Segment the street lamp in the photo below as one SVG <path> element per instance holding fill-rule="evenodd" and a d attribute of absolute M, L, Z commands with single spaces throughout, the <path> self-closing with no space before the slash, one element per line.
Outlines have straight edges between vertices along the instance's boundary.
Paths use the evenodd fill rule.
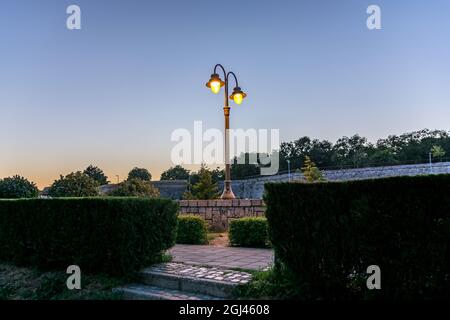
<path fill-rule="evenodd" d="M 288 170 L 288 181 L 290 182 L 291 181 L 291 177 L 290 164 L 290 160 L 287 160 Z"/>
<path fill-rule="evenodd" d="M 233 100 L 236 104 L 240 105 L 247 96 L 242 90 L 239 86 L 238 81 L 236 75 L 232 72 L 227 73 L 225 69 L 221 64 L 217 64 L 214 68 L 214 71 L 210 79 L 206 84 L 207 87 L 210 88 L 213 93 L 218 94 L 221 88 L 225 87 L 224 115 L 225 117 L 225 138 L 224 136 L 225 144 L 225 173 L 224 190 L 221 196 L 221 199 L 234 199 L 235 197 L 231 187 L 231 176 L 229 158 L 230 153 L 229 146 L 229 119 L 230 113 L 229 98 Z M 229 91 L 228 85 L 229 83 L 229 77 L 232 75 L 235 81 L 235 86 L 232 94 L 228 97 Z M 218 67 L 222 70 L 224 77 L 224 81 L 222 80 L 217 72 Z"/>

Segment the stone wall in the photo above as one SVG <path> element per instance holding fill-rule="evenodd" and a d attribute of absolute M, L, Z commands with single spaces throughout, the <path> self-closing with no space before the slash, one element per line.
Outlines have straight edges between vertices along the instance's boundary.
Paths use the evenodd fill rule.
<path fill-rule="evenodd" d="M 155 187 L 159 189 L 161 198 L 162 197 L 172 199 L 182 199 L 184 193 L 187 189 L 189 183 L 185 180 L 164 180 L 162 181 L 154 181 L 152 182 Z"/>
<path fill-rule="evenodd" d="M 213 230 L 220 231 L 227 230 L 229 221 L 233 219 L 245 217 L 255 217 L 264 216 L 265 206 L 261 199 L 251 200 L 236 199 L 234 200 L 183 200 L 179 201 L 180 209 L 180 214 L 184 215 L 189 214 L 199 216 L 206 220 L 209 225 Z"/>

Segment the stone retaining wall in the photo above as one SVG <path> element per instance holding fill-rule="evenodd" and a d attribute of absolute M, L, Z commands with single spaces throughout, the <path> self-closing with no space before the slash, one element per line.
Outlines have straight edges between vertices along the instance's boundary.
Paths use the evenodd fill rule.
<path fill-rule="evenodd" d="M 265 206 L 262 199 L 237 199 L 233 200 L 179 200 L 180 210 L 180 214 L 190 214 L 202 217 L 207 221 L 212 230 L 223 231 L 228 229 L 228 224 L 231 219 L 246 217 L 255 217 L 264 216 Z"/>
<path fill-rule="evenodd" d="M 434 174 L 450 174 L 450 162 L 444 162 L 442 163 L 424 164 L 402 165 L 395 166 L 375 167 L 335 170 L 331 170 L 321 171 L 327 181 L 342 181 L 383 178 L 398 176 L 412 176 Z M 243 199 L 247 198 L 252 199 L 261 199 L 263 196 L 265 183 L 288 182 L 290 177 L 286 174 L 270 176 L 262 176 L 257 178 L 244 180 L 236 180 L 232 181 L 232 189 L 236 197 Z M 300 181 L 304 180 L 303 175 L 294 171 L 291 175 L 291 181 Z M 223 183 L 219 183 L 219 190 L 223 189 Z"/>

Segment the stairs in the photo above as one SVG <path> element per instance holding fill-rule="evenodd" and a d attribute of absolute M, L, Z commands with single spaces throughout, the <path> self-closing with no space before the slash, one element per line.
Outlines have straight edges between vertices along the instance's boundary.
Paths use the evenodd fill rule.
<path fill-rule="evenodd" d="M 207 300 L 230 299 L 235 298 L 235 290 L 241 285 L 248 283 L 251 279 L 251 274 L 244 272 L 225 269 L 214 267 L 207 267 L 188 265 L 180 263 L 163 263 L 145 269 L 140 272 L 140 279 L 141 283 L 128 285 L 114 290 L 122 293 L 124 299 L 129 300 Z"/>

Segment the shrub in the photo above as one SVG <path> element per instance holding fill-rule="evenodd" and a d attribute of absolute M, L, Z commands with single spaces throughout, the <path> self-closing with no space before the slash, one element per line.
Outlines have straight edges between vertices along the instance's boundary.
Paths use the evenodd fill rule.
<path fill-rule="evenodd" d="M 128 180 L 137 179 L 143 180 L 146 181 L 151 181 L 152 176 L 148 170 L 144 168 L 139 168 L 135 167 L 129 172 L 128 176 Z"/>
<path fill-rule="evenodd" d="M 218 190 L 217 183 L 214 181 L 213 172 L 209 170 L 206 166 L 202 164 L 200 169 L 195 180 L 199 179 L 192 187 L 192 192 L 187 192 L 184 196 L 185 199 L 197 199 L 204 200 L 213 199 L 217 199 L 219 195 Z"/>
<path fill-rule="evenodd" d="M 313 162 L 309 156 L 305 156 L 303 167 L 301 169 L 302 172 L 306 181 L 309 182 L 314 182 L 325 181 L 325 180 L 321 172 L 317 167 L 315 163 Z"/>
<path fill-rule="evenodd" d="M 113 191 L 108 195 L 119 197 L 159 197 L 159 190 L 153 186 L 151 182 L 139 179 L 131 179 L 120 183 L 118 189 Z"/>
<path fill-rule="evenodd" d="M 267 220 L 262 217 L 251 217 L 247 218 L 243 218 L 230 221 L 229 228 L 229 238 L 231 246 L 252 247 L 266 247 L 268 243 L 268 231 Z"/>
<path fill-rule="evenodd" d="M 450 298 L 450 196 L 450 175 L 400 177 L 385 179 L 314 184 L 294 183 L 266 184 L 266 216 L 268 220 L 270 238 L 278 260 L 295 275 L 295 284 L 307 299 L 407 299 Z M 368 290 L 366 286 L 367 268 L 372 265 L 378 265 L 381 269 L 381 290 Z"/>
<path fill-rule="evenodd" d="M 74 173 L 71 173 L 66 176 L 65 177 L 61 175 L 59 180 L 56 180 L 49 189 L 49 197 L 87 197 L 96 196 L 99 194 L 98 187 L 98 183 L 93 179 L 87 175 L 79 171 Z"/>
<path fill-rule="evenodd" d="M 177 243 L 182 244 L 208 244 L 207 236 L 208 230 L 206 221 L 200 217 L 191 215 L 184 215 L 178 217 Z"/>
<path fill-rule="evenodd" d="M 173 245 L 176 237 L 177 213 L 178 209 L 176 204 L 170 200 L 158 199 L 116 198 L 79 198 L 71 199 L 0 200 L 0 260 L 17 264 L 47 269 L 66 268 L 70 265 L 77 265 L 85 272 L 123 275 L 160 260 L 162 253 Z"/>
<path fill-rule="evenodd" d="M 291 274 L 284 268 L 275 269 L 271 267 L 268 271 L 263 271 L 253 272 L 253 276 L 250 282 L 244 285 L 238 287 L 236 295 L 243 299 L 268 299 L 272 300 L 285 299 L 301 299 L 301 294 L 295 285 Z"/>
<path fill-rule="evenodd" d="M 20 176 L 16 175 L 15 176 L 1 180 L 0 181 L 0 198 L 7 199 L 30 198 L 37 198 L 39 191 L 35 184 Z"/>
<path fill-rule="evenodd" d="M 36 289 L 34 296 L 35 299 L 40 300 L 50 300 L 61 294 L 66 290 L 67 290 L 66 281 L 67 278 L 65 274 L 59 273 L 49 274 L 43 276 L 39 285 Z"/>

